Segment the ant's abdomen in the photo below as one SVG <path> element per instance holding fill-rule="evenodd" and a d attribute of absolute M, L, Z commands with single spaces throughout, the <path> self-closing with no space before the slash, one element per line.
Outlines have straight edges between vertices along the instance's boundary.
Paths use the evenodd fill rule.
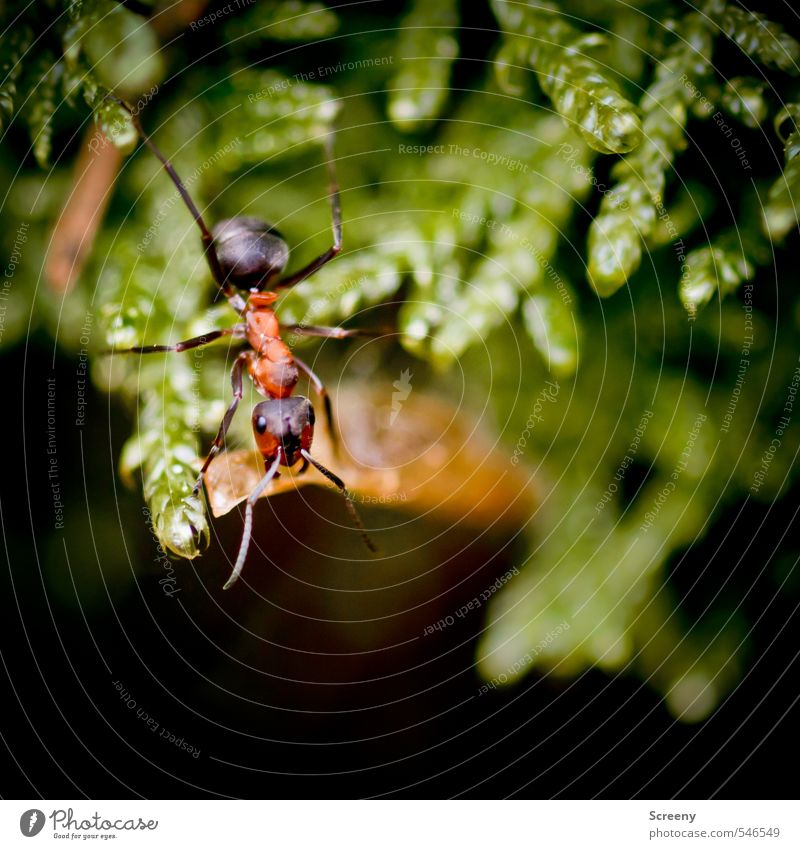
<path fill-rule="evenodd" d="M 283 272 L 289 258 L 288 246 L 276 228 L 257 218 L 245 215 L 221 221 L 213 227 L 212 232 L 217 255 L 224 278 L 239 289 L 263 288 Z"/>

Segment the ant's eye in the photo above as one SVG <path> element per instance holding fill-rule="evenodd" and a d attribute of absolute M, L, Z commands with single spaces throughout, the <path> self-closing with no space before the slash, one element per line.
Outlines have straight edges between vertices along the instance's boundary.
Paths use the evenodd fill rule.
<path fill-rule="evenodd" d="M 255 424 L 256 429 L 259 434 L 264 434 L 266 430 L 267 424 L 266 418 L 263 416 L 259 416 Z"/>
<path fill-rule="evenodd" d="M 315 422 L 315 413 L 312 407 L 309 407 L 308 414 L 308 423 L 312 426 L 314 426 Z"/>

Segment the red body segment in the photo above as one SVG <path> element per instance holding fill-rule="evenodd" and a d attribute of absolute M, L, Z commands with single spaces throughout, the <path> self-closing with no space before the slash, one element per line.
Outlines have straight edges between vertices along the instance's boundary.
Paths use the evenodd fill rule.
<path fill-rule="evenodd" d="M 287 398 L 293 393 L 299 379 L 299 373 L 290 350 L 280 337 L 280 326 L 272 305 L 279 296 L 275 292 L 254 292 L 248 297 L 246 317 L 246 337 L 254 353 L 249 362 L 249 373 L 258 392 L 266 397 L 275 398 Z"/>
<path fill-rule="evenodd" d="M 257 447 L 259 451 L 265 459 L 271 459 L 276 456 L 280 445 L 279 439 L 273 434 L 268 431 L 262 434 L 254 433 Z"/>

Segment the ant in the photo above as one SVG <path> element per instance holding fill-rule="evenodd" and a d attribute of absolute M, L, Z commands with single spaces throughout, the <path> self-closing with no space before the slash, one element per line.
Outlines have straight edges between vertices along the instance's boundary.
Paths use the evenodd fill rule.
<path fill-rule="evenodd" d="M 283 291 L 305 280 L 340 253 L 342 246 L 341 204 L 330 136 L 325 137 L 333 236 L 333 244 L 329 249 L 296 272 L 282 277 L 289 258 L 289 246 L 275 227 L 255 217 L 239 216 L 221 221 L 210 230 L 170 162 L 145 132 L 134 109 L 114 95 L 107 95 L 127 111 L 139 136 L 162 164 L 200 229 L 205 256 L 219 290 L 243 321 L 230 328 L 220 329 L 171 345 L 151 345 L 122 349 L 116 353 L 146 354 L 192 350 L 228 335 L 251 346 L 236 357 L 231 374 L 233 397 L 193 488 L 193 496 L 199 494 L 207 468 L 223 446 L 228 429 L 243 395 L 243 375 L 246 369 L 257 391 L 267 398 L 256 405 L 251 416 L 255 440 L 265 464 L 265 475 L 247 499 L 242 538 L 233 570 L 223 589 L 228 589 L 240 578 L 250 543 L 255 503 L 272 480 L 279 475 L 279 466 L 290 468 L 302 460 L 298 475 L 312 465 L 337 487 L 343 496 L 352 520 L 370 551 L 377 554 L 343 481 L 310 454 L 316 416 L 309 398 L 292 395 L 302 373 L 309 379 L 323 403 L 331 439 L 336 447 L 336 433 L 330 400 L 322 382 L 306 363 L 294 356 L 281 337 L 281 328 L 298 335 L 340 339 L 358 335 L 373 335 L 373 331 L 301 325 L 280 325 L 273 306 Z"/>

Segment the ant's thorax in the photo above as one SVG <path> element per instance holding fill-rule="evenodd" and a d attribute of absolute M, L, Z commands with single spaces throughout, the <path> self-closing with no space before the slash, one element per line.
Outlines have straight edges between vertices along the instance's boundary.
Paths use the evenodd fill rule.
<path fill-rule="evenodd" d="M 271 306 L 279 296 L 273 292 L 257 292 L 250 295 L 245 316 L 247 340 L 254 352 L 249 362 L 249 372 L 258 392 L 265 397 L 278 399 L 290 397 L 299 379 L 299 373 L 290 349 L 280 337 L 280 327 L 278 319 Z"/>

